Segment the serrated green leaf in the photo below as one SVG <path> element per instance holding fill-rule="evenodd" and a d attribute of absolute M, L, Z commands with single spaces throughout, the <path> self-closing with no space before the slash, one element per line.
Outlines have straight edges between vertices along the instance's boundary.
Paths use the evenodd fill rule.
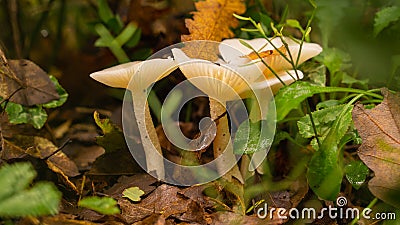
<path fill-rule="evenodd" d="M 96 137 L 96 143 L 104 148 L 106 152 L 111 152 L 118 151 L 124 149 L 128 150 L 126 144 L 125 139 L 123 133 L 120 128 L 111 122 L 109 118 L 104 119 L 100 119 L 99 114 L 97 111 L 94 114 L 94 118 L 96 123 L 100 128 L 102 131 L 104 135 Z"/>
<path fill-rule="evenodd" d="M 122 196 L 136 202 L 141 200 L 141 198 L 140 197 L 146 193 L 140 189 L 138 188 L 140 187 L 131 187 L 126 189 L 125 189 L 122 194 L 124 195 Z"/>
<path fill-rule="evenodd" d="M 61 194 L 54 185 L 55 184 L 44 182 L 40 182 L 28 189 L 29 185 L 37 174 L 30 163 L 15 163 L 15 164 L 3 166 L 0 170 L 0 217 L 15 217 L 32 216 L 53 215 L 58 213 L 58 208 L 61 198 Z"/>
<path fill-rule="evenodd" d="M 341 113 L 345 106 L 346 105 L 339 105 L 315 111 L 311 113 L 313 118 L 318 137 L 325 136 L 332 126 L 333 122 L 337 119 L 337 116 Z M 315 137 L 314 129 L 313 129 L 309 115 L 305 115 L 307 116 L 302 117 L 297 123 L 299 130 L 299 134 L 303 136 L 302 137 L 306 138 L 310 138 Z"/>
<path fill-rule="evenodd" d="M 261 124 L 267 121 L 258 121 L 254 123 L 249 121 L 250 120 L 245 120 L 239 127 L 234 140 L 234 154 L 251 154 L 261 150 L 268 149 L 271 145 L 273 140 L 263 137 L 264 132 L 260 129 L 266 125 Z"/>
<path fill-rule="evenodd" d="M 374 20 L 374 32 L 373 30 L 374 36 L 377 36 L 382 30 L 390 25 L 390 23 L 398 21 L 400 18 L 400 8 L 397 6 L 393 6 L 391 7 L 387 7 L 382 9 L 378 12 L 376 14 Z"/>
<path fill-rule="evenodd" d="M 326 86 L 326 68 L 324 65 L 320 65 L 322 66 L 319 66 L 310 71 L 309 72 L 308 76 L 313 83 L 320 86 Z"/>
<path fill-rule="evenodd" d="M 54 100 L 42 105 L 43 107 L 48 108 L 54 108 L 59 107 L 65 103 L 68 97 L 68 94 L 64 88 L 60 85 L 58 81 L 54 76 L 50 76 L 50 79 L 54 84 L 56 88 L 57 93 L 59 94 L 59 98 L 58 100 Z"/>
<path fill-rule="evenodd" d="M 357 161 L 353 161 L 345 166 L 345 172 L 347 180 L 351 183 L 353 187 L 357 190 L 361 187 L 364 183 L 369 173 L 369 169 L 368 168 L 362 161 L 358 160 Z"/>
<path fill-rule="evenodd" d="M 108 197 L 101 197 L 94 196 L 90 197 L 86 197 L 82 199 L 78 202 L 78 206 L 87 208 L 95 211 L 105 215 L 110 215 L 119 214 L 120 210 L 117 206 L 117 202 L 115 199 Z"/>
<path fill-rule="evenodd" d="M 61 192 L 58 191 L 54 184 L 50 183 L 40 182 L 35 185 L 30 189 L 21 191 L 6 199 L 0 202 L 0 217 L 15 217 L 32 216 L 53 215 L 58 213 L 60 200 L 61 200 Z"/>
<path fill-rule="evenodd" d="M 14 163 L 16 164 L 2 166 L 0 170 L 0 203 L 6 198 L 28 187 L 36 175 L 36 171 L 35 171 L 30 163 Z"/>
<path fill-rule="evenodd" d="M 10 123 L 15 124 L 20 124 L 27 123 L 33 125 L 33 127 L 37 129 L 41 129 L 47 120 L 47 114 L 45 110 L 40 106 L 30 107 L 23 106 L 15 103 L 9 102 L 7 105 L 6 110 L 9 120 Z"/>

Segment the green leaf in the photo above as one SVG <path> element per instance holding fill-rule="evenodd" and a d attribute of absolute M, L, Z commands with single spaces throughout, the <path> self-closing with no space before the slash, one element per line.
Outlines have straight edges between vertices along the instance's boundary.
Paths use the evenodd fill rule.
<path fill-rule="evenodd" d="M 115 199 L 108 197 L 101 197 L 94 196 L 90 197 L 87 197 L 82 199 L 78 202 L 78 206 L 87 208 L 95 211 L 105 215 L 110 215 L 119 214 L 120 210 L 117 206 L 117 202 Z"/>
<path fill-rule="evenodd" d="M 246 119 L 239 127 L 234 140 L 234 154 L 251 154 L 264 149 L 268 149 L 271 145 L 273 140 L 263 137 L 264 132 L 260 129 L 266 126 L 262 124 L 267 122 L 263 120 L 262 121 L 258 121 L 254 123 Z"/>
<path fill-rule="evenodd" d="M 124 149 L 128 150 L 126 144 L 125 139 L 123 133 L 120 128 L 111 122 L 109 118 L 104 119 L 100 119 L 99 113 L 95 110 L 94 115 L 95 123 L 99 126 L 102 131 L 104 135 L 96 137 L 96 143 L 104 148 L 106 152 L 111 152 L 118 151 Z"/>
<path fill-rule="evenodd" d="M 47 119 L 47 114 L 45 110 L 40 106 L 32 107 L 28 107 L 17 104 L 16 103 L 8 102 L 7 106 L 5 111 L 7 112 L 9 120 L 10 123 L 15 124 L 21 124 L 25 123 L 32 124 L 34 128 L 39 129 L 41 129 L 45 123 Z"/>
<path fill-rule="evenodd" d="M 287 19 L 286 22 L 287 25 L 293 28 L 299 29 L 304 35 L 304 30 L 300 24 L 299 21 L 298 21 L 294 19 Z"/>
<path fill-rule="evenodd" d="M 323 52 L 316 58 L 325 65 L 328 69 L 331 74 L 334 74 L 341 70 L 347 69 L 350 65 L 351 58 L 349 54 L 345 53 L 345 52 L 335 48 L 324 48 Z"/>
<path fill-rule="evenodd" d="M 328 133 L 334 122 L 342 111 L 344 109 L 345 105 L 339 105 L 315 111 L 311 113 L 313 118 L 318 137 L 324 136 Z M 307 116 L 302 117 L 297 123 L 299 129 L 299 133 L 302 137 L 306 138 L 310 138 L 315 137 L 314 129 L 313 129 L 309 115 L 305 115 Z"/>
<path fill-rule="evenodd" d="M 377 36 L 382 30 L 390 25 L 390 23 L 399 21 L 400 15 L 400 8 L 396 6 L 391 6 L 393 7 L 387 7 L 382 9 L 378 12 L 376 14 L 374 20 L 374 32 L 373 30 L 374 36 Z"/>
<path fill-rule="evenodd" d="M 107 2 L 107 0 L 98 0 L 97 3 L 98 9 L 98 13 L 101 20 L 105 23 L 106 23 L 110 20 L 114 18 L 114 15 L 109 6 Z"/>
<path fill-rule="evenodd" d="M 141 200 L 141 198 L 140 197 L 146 193 L 140 189 L 138 188 L 140 187 L 131 187 L 126 189 L 125 189 L 122 194 L 124 195 L 122 196 L 136 202 Z"/>
<path fill-rule="evenodd" d="M 345 172 L 347 180 L 351 183 L 353 187 L 357 190 L 361 187 L 364 183 L 369 173 L 369 169 L 368 168 L 362 161 L 358 160 L 357 161 L 353 161 L 347 165 L 345 167 Z"/>
<path fill-rule="evenodd" d="M 61 199 L 61 193 L 57 189 L 54 184 L 50 183 L 40 182 L 35 185 L 30 189 L 21 191 L 14 195 L 0 202 L 0 217 L 12 217 L 35 216 L 50 215 L 54 215 L 58 213 L 59 204 Z"/>
<path fill-rule="evenodd" d="M 0 203 L 6 198 L 28 187 L 36 175 L 37 175 L 31 164 L 27 163 L 14 163 L 16 164 L 2 166 L 0 170 Z"/>
<path fill-rule="evenodd" d="M 352 121 L 351 112 L 353 108 L 351 104 L 346 106 L 337 118 L 326 136 L 323 140 L 319 149 L 312 157 L 308 166 L 307 177 L 310 187 L 318 197 L 327 200 L 335 200 L 339 192 L 344 172 L 342 166 L 341 158 L 343 158 L 340 154 L 341 152 L 338 146 L 339 146 L 341 139 L 348 129 Z"/>
<path fill-rule="evenodd" d="M 65 103 L 68 97 L 68 94 L 64 88 L 60 85 L 58 81 L 54 76 L 50 76 L 50 79 L 54 84 L 56 88 L 56 90 L 60 97 L 58 100 L 54 100 L 42 105 L 43 107 L 48 108 L 54 108 L 59 107 Z"/>
<path fill-rule="evenodd" d="M 366 79 L 360 80 L 353 77 L 344 72 L 342 74 L 342 83 L 344 84 L 348 84 L 352 85 L 353 84 L 357 84 L 361 86 L 363 88 L 367 89 L 368 87 L 368 85 L 369 79 Z"/>
<path fill-rule="evenodd" d="M 297 108 L 301 102 L 315 94 L 321 93 L 334 92 L 338 90 L 332 87 L 324 87 L 316 85 L 311 84 L 307 82 L 298 81 L 296 82 L 281 88 L 278 92 L 275 97 L 277 121 L 280 121 L 286 117 L 291 110 Z"/>
<path fill-rule="evenodd" d="M 124 29 L 115 39 L 118 42 L 120 46 L 122 46 L 130 40 L 133 36 L 138 28 L 136 24 L 132 22 L 128 24 Z"/>
<path fill-rule="evenodd" d="M 324 65 L 320 65 L 322 66 L 319 66 L 310 71 L 309 72 L 308 76 L 313 83 L 320 86 L 326 86 L 326 68 Z"/>
<path fill-rule="evenodd" d="M 61 198 L 61 194 L 57 189 L 54 184 L 46 182 L 39 182 L 32 187 L 26 190 L 36 175 L 36 173 L 30 163 L 15 163 L 15 164 L 3 166 L 0 170 L 0 186 L 1 190 L 0 195 L 0 217 L 15 217 L 34 216 L 53 215 L 58 213 L 58 209 Z"/>

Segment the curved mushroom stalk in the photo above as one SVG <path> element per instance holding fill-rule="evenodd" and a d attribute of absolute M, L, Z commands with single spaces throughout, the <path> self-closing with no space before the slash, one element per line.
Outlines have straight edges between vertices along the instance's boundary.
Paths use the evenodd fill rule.
<path fill-rule="evenodd" d="M 166 59 L 153 59 L 141 62 L 132 62 L 123 64 L 100 71 L 91 74 L 90 76 L 94 79 L 102 83 L 112 87 L 123 88 L 131 90 L 134 108 L 134 113 L 136 118 L 141 139 L 145 154 L 147 171 L 151 174 L 159 179 L 164 179 L 165 175 L 164 163 L 161 149 L 154 125 L 151 118 L 149 107 L 147 101 L 147 88 L 156 81 L 166 76 L 176 68 L 174 60 L 170 58 Z"/>

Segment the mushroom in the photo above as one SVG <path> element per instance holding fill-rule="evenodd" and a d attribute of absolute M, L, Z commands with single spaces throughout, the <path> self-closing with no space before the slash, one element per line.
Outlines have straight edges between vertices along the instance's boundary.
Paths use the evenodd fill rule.
<path fill-rule="evenodd" d="M 161 180 L 165 178 L 165 171 L 161 148 L 159 142 L 151 117 L 147 101 L 147 90 L 150 85 L 166 76 L 176 68 L 175 61 L 171 58 L 165 59 L 152 59 L 145 61 L 137 61 L 123 64 L 109 68 L 90 74 L 91 78 L 97 81 L 112 87 L 129 89 L 131 91 L 134 109 L 134 113 L 136 118 L 141 139 L 145 154 L 147 171 L 154 176 Z"/>
<path fill-rule="evenodd" d="M 207 60 L 190 58 L 180 49 L 175 48 L 171 50 L 180 69 L 190 82 L 210 97 L 210 116 L 213 121 L 218 120 L 217 125 L 217 129 L 213 144 L 213 148 L 214 158 L 222 157 L 217 164 L 218 173 L 222 175 L 229 171 L 230 174 L 223 175 L 227 180 L 231 180 L 232 176 L 236 178 L 241 182 L 244 182 L 237 165 L 233 151 L 232 140 L 231 142 L 227 116 L 225 115 L 226 109 L 226 102 L 241 99 L 240 95 L 245 93 L 251 89 L 251 85 L 255 82 L 262 79 L 263 75 L 257 66 L 250 65 L 243 67 L 232 64 L 228 64 L 223 62 L 219 65 Z"/>
<path fill-rule="evenodd" d="M 283 85 L 287 85 L 293 82 L 297 79 L 303 79 L 303 73 L 299 70 L 292 70 L 297 68 L 297 66 L 322 52 L 321 46 L 315 43 L 311 43 L 303 42 L 302 46 L 299 42 L 287 37 L 275 37 L 268 40 L 264 38 L 260 38 L 249 40 L 231 39 L 227 39 L 221 42 L 226 45 L 221 45 L 220 52 L 223 58 L 229 63 L 238 64 L 255 63 L 263 72 L 265 79 L 254 84 L 255 89 L 267 87 L 270 87 L 273 93 L 276 93 Z M 249 167 L 251 172 L 258 167 L 265 158 L 267 152 L 261 151 L 254 153 Z M 255 123 L 260 117 L 260 112 L 256 112 L 258 108 L 253 105 L 251 108 L 249 119 Z M 234 51 L 233 52 L 231 46 L 240 52 Z M 288 61 L 292 59 L 292 63 Z M 296 68 L 292 68 L 294 64 Z M 243 164 L 246 160 L 242 160 Z"/>
<path fill-rule="evenodd" d="M 283 85 L 292 83 L 297 79 L 303 78 L 301 71 L 291 70 L 294 66 L 286 60 L 288 53 L 292 54 L 291 58 L 296 63 L 301 63 L 319 54 L 323 49 L 317 44 L 309 43 L 303 43 L 301 54 L 298 54 L 300 50 L 301 45 L 287 38 L 283 37 L 284 42 L 279 38 L 270 39 L 271 45 L 267 39 L 256 39 L 246 42 L 250 49 L 244 45 L 237 39 L 228 39 L 223 41 L 219 46 L 219 50 L 223 59 L 220 65 L 206 60 L 190 58 L 180 49 L 172 49 L 172 53 L 182 72 L 195 86 L 205 93 L 210 96 L 210 111 L 211 119 L 215 120 L 225 113 L 226 109 L 226 102 L 235 99 L 235 94 L 243 98 L 248 97 L 251 90 L 270 87 L 274 93 Z M 224 150 L 228 152 L 226 159 L 229 163 L 234 156 L 230 136 L 227 116 L 226 115 L 219 119 L 213 149 L 215 159 L 223 154 Z M 236 164 L 229 173 L 243 183 L 243 178 Z M 258 51 L 265 52 L 261 61 L 257 57 L 251 58 L 251 53 L 254 53 L 254 49 Z M 217 167 L 219 173 L 226 172 L 226 165 L 230 164 L 223 161 Z M 191 79 L 198 77 L 207 77 L 208 79 L 202 81 L 197 79 Z M 261 162 L 255 162 L 253 167 L 258 167 Z M 258 117 L 249 118 L 254 120 L 263 116 L 258 113 Z M 265 159 L 264 155 L 261 160 Z"/>

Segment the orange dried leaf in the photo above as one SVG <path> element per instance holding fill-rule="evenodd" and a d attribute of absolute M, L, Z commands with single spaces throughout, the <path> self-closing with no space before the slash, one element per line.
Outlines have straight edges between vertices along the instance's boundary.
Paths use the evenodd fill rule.
<path fill-rule="evenodd" d="M 195 7 L 198 12 L 192 12 L 193 16 L 193 19 L 186 19 L 185 23 L 190 33 L 189 35 L 182 35 L 182 41 L 200 40 L 204 40 L 221 41 L 225 38 L 230 38 L 235 37 L 233 33 L 230 29 L 238 26 L 238 20 L 232 14 L 242 14 L 245 12 L 246 8 L 243 0 L 206 0 L 204 1 L 200 1 L 195 3 Z"/>
<path fill-rule="evenodd" d="M 181 36 L 182 41 L 202 40 L 217 41 L 221 41 L 226 38 L 232 38 L 234 35 L 230 28 L 234 28 L 238 26 L 238 21 L 232 14 L 243 14 L 246 10 L 246 8 L 243 0 L 203 0 L 195 3 L 196 12 L 192 12 L 193 19 L 186 19 L 185 24 L 188 29 L 190 34 Z M 201 43 L 191 43 L 182 50 L 190 57 L 194 57 L 213 61 L 217 59 L 218 50 L 216 45 L 212 43 L 203 42 Z"/>

